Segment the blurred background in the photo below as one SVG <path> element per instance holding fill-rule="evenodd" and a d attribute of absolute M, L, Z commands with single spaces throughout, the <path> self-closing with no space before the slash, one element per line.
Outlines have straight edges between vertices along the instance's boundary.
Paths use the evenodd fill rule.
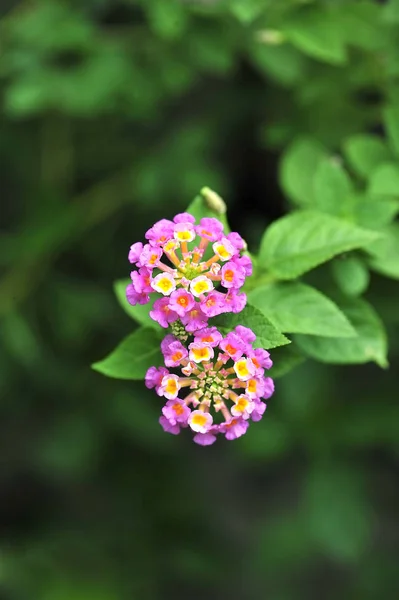
<path fill-rule="evenodd" d="M 226 198 L 231 223 L 256 251 L 265 226 L 291 208 L 279 182 L 279 164 L 286 147 L 301 135 L 318 141 L 339 157 L 346 136 L 369 131 L 384 136 L 381 113 L 387 103 L 399 105 L 399 2 L 340 0 L 2 0 L 0 28 L 0 170 L 1 174 L 0 301 L 0 409 L 0 600 L 164 600 L 180 598 L 296 600 L 319 599 L 366 600 L 399 598 L 399 528 L 398 283 L 373 274 L 367 295 L 388 328 L 390 369 L 383 371 L 373 364 L 341 368 L 305 361 L 279 380 L 263 421 L 252 425 L 246 437 L 207 448 L 196 447 L 187 436 L 166 436 L 158 424 L 161 402 L 140 383 L 107 379 L 90 369 L 90 364 L 104 357 L 135 326 L 113 297 L 113 281 L 129 275 L 128 249 L 157 220 L 181 212 L 205 184 Z"/>

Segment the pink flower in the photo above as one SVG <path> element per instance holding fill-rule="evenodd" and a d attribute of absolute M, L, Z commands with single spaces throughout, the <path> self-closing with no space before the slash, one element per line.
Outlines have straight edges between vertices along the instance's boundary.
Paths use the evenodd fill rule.
<path fill-rule="evenodd" d="M 178 435 L 180 432 L 180 426 L 177 424 L 172 425 L 165 416 L 161 416 L 159 420 L 159 422 L 165 432 L 170 433 L 174 435 Z"/>
<path fill-rule="evenodd" d="M 137 263 L 137 260 L 138 261 L 143 248 L 143 244 L 140 242 L 135 242 L 130 248 L 128 259 L 131 263 Z"/>
<path fill-rule="evenodd" d="M 174 227 L 174 238 L 180 243 L 184 242 L 185 243 L 193 241 L 195 237 L 195 230 L 193 224 L 190 222 L 177 222 Z"/>
<path fill-rule="evenodd" d="M 187 425 L 189 416 L 191 412 L 187 405 L 182 401 L 177 398 L 173 400 L 168 400 L 162 410 L 163 415 L 164 415 L 171 425 L 175 425 L 177 423 Z"/>
<path fill-rule="evenodd" d="M 207 344 L 213 347 L 217 346 L 221 341 L 223 339 L 222 336 L 216 327 L 207 327 L 199 331 L 194 333 L 194 341 L 204 344 Z"/>
<path fill-rule="evenodd" d="M 171 274 L 167 273 L 161 273 L 155 277 L 151 282 L 151 287 L 156 291 L 161 293 L 165 296 L 169 296 L 176 288 L 175 280 Z"/>
<path fill-rule="evenodd" d="M 201 309 L 197 302 L 196 305 L 181 318 L 181 322 L 185 327 L 186 331 L 191 333 L 203 328 L 207 325 L 207 317 Z"/>
<path fill-rule="evenodd" d="M 150 311 L 150 316 L 166 328 L 170 324 L 180 319 L 187 332 L 191 333 L 207 325 L 208 319 L 224 312 L 239 312 L 246 305 L 246 295 L 238 293 L 251 269 L 250 258 L 241 254 L 245 244 L 240 235 L 233 232 L 225 236 L 223 232 L 223 225 L 217 218 L 203 218 L 196 226 L 194 217 L 188 213 L 180 213 L 174 217 L 173 221 L 163 219 L 154 224 L 145 234 L 148 243 L 143 246 L 141 242 L 132 245 L 129 254 L 129 260 L 139 268 L 131 274 L 132 286 L 128 290 L 128 300 L 132 305 L 149 303 L 152 294 L 158 300 L 157 293 L 170 299 L 162 304 L 153 303 L 155 308 Z M 205 260 L 205 252 L 212 247 L 215 254 Z"/>
<path fill-rule="evenodd" d="M 230 312 L 237 313 L 243 310 L 245 306 L 247 301 L 247 297 L 245 293 L 238 294 L 235 289 L 230 289 L 226 295 L 224 303 L 224 312 Z"/>
<path fill-rule="evenodd" d="M 201 299 L 201 309 L 204 314 L 208 317 L 212 317 L 220 314 L 224 312 L 225 302 L 225 295 L 217 291 L 213 291 L 206 296 L 206 298 Z"/>
<path fill-rule="evenodd" d="M 255 403 L 249 398 L 244 394 L 238 396 L 235 403 L 231 409 L 231 414 L 236 417 L 240 417 L 246 420 L 249 418 L 255 407 Z"/>
<path fill-rule="evenodd" d="M 233 288 L 237 289 L 241 287 L 245 281 L 245 272 L 243 268 L 239 266 L 233 261 L 228 261 L 230 262 L 225 263 L 221 269 L 221 282 L 224 287 L 228 289 Z"/>
<path fill-rule="evenodd" d="M 133 305 L 141 304 L 141 305 L 149 303 L 150 298 L 148 294 L 144 292 L 137 292 L 135 289 L 133 284 L 129 284 L 126 288 L 126 297 L 129 304 Z"/>
<path fill-rule="evenodd" d="M 173 236 L 173 224 L 170 220 L 162 219 L 156 223 L 146 232 L 145 237 L 149 240 L 151 244 L 156 245 L 163 245 L 167 240 Z"/>
<path fill-rule="evenodd" d="M 239 336 L 244 343 L 249 346 L 255 341 L 256 337 L 252 330 L 244 326 L 240 325 L 236 326 L 234 331 L 237 336 Z M 255 350 L 255 354 L 256 352 L 258 350 Z"/>
<path fill-rule="evenodd" d="M 163 396 L 170 400 L 177 398 L 180 388 L 179 378 L 177 375 L 166 373 L 161 381 L 160 390 Z"/>
<path fill-rule="evenodd" d="M 163 422 L 163 428 L 176 426 L 189 427 L 196 434 L 194 441 L 201 445 L 211 445 L 219 434 L 224 434 L 227 439 L 231 440 L 242 436 L 248 428 L 248 421 L 259 421 L 267 406 L 261 399 L 271 396 L 275 388 L 272 379 L 263 375 L 265 369 L 255 366 L 251 357 L 254 353 L 252 342 L 255 336 L 251 330 L 240 325 L 237 329 L 223 337 L 215 327 L 208 327 L 196 333 L 193 342 L 186 346 L 173 335 L 167 335 L 161 343 L 166 365 L 173 367 L 175 373 L 171 373 L 166 369 L 149 368 L 146 377 L 146 387 L 156 387 L 159 395 L 164 396 L 167 400 L 162 411 L 167 423 Z"/>
<path fill-rule="evenodd" d="M 213 248 L 216 255 L 223 261 L 227 261 L 231 259 L 237 252 L 236 248 L 233 245 L 227 238 L 223 237 L 218 241 L 213 244 Z"/>
<path fill-rule="evenodd" d="M 174 322 L 178 319 L 178 315 L 174 311 L 170 309 L 169 304 L 169 298 L 158 298 L 154 303 L 153 308 L 150 312 L 150 317 L 161 325 L 161 327 L 167 328 L 170 323 Z"/>
<path fill-rule="evenodd" d="M 191 223 L 191 224 L 195 223 L 195 217 L 194 217 L 188 213 L 179 213 L 173 218 L 174 223 Z"/>
<path fill-rule="evenodd" d="M 145 378 L 145 384 L 148 389 L 156 388 L 157 394 L 160 390 L 162 380 L 165 375 L 168 374 L 168 370 L 164 367 L 157 368 L 155 367 L 150 367 L 147 372 Z"/>
<path fill-rule="evenodd" d="M 254 410 L 252 412 L 251 417 L 252 421 L 256 422 L 260 420 L 261 420 L 262 417 L 266 409 L 266 404 L 261 401 L 257 400 L 253 403 L 255 404 Z"/>
<path fill-rule="evenodd" d="M 169 306 L 179 317 L 183 317 L 187 313 L 194 307 L 195 303 L 194 297 L 191 293 L 184 289 L 177 289 L 172 293 L 170 297 Z"/>
<path fill-rule="evenodd" d="M 253 352 L 251 356 L 253 362 L 257 368 L 269 369 L 272 367 L 273 363 L 270 358 L 270 354 L 265 350 L 261 348 L 256 348 Z M 261 373 L 263 375 L 263 369 Z"/>
<path fill-rule="evenodd" d="M 221 222 L 214 218 L 202 218 L 199 225 L 196 226 L 196 231 L 199 236 L 213 242 L 221 238 L 224 226 Z"/>
<path fill-rule="evenodd" d="M 189 345 L 189 357 L 191 362 L 198 363 L 209 362 L 213 357 L 215 353 L 211 345 L 194 342 Z"/>
<path fill-rule="evenodd" d="M 216 435 L 209 432 L 207 433 L 198 433 L 194 436 L 193 441 L 198 444 L 204 446 L 212 445 L 216 440 Z"/>
<path fill-rule="evenodd" d="M 245 345 L 240 337 L 234 332 L 229 332 L 226 336 L 220 343 L 220 347 L 228 356 L 234 360 L 238 360 L 243 354 L 245 349 Z"/>
<path fill-rule="evenodd" d="M 209 278 L 204 275 L 200 275 L 192 280 L 190 284 L 190 289 L 193 295 L 198 298 L 203 296 L 204 294 L 208 294 L 212 291 L 214 287 L 212 282 Z"/>
<path fill-rule="evenodd" d="M 245 434 L 249 426 L 249 422 L 241 418 L 233 418 L 230 422 L 225 424 L 223 431 L 227 440 L 231 440 L 236 439 L 240 437 Z"/>
<path fill-rule="evenodd" d="M 264 379 L 265 388 L 263 393 L 261 397 L 267 399 L 271 397 L 274 392 L 274 381 L 269 377 L 268 377 Z"/>
<path fill-rule="evenodd" d="M 227 236 L 227 238 L 234 247 L 238 250 L 245 249 L 246 245 L 242 237 L 236 232 L 230 232 Z"/>
<path fill-rule="evenodd" d="M 239 257 L 238 256 L 234 256 L 232 260 L 238 266 L 244 270 L 245 276 L 249 276 L 252 275 L 253 268 L 252 266 L 252 262 L 249 256 L 248 255 L 244 255 Z"/>
<path fill-rule="evenodd" d="M 161 257 L 163 253 L 162 249 L 156 246 L 153 246 L 147 243 L 143 248 L 139 258 L 138 263 L 140 266 L 144 266 L 152 270 L 157 266 Z"/>
<path fill-rule="evenodd" d="M 188 424 L 192 430 L 198 433 L 206 434 L 212 426 L 213 420 L 212 416 L 208 413 L 201 410 L 195 410 L 191 412 L 188 420 Z"/>
<path fill-rule="evenodd" d="M 161 349 L 164 356 L 165 364 L 168 367 L 175 367 L 180 365 L 181 361 L 185 359 L 189 355 L 187 350 L 180 341 L 176 339 L 172 334 L 166 338 L 172 338 L 172 342 L 171 340 L 166 347 L 162 341 Z"/>
<path fill-rule="evenodd" d="M 150 284 L 151 275 L 149 270 L 143 267 L 136 271 L 132 271 L 131 274 L 132 283 L 135 290 L 139 293 L 145 292 L 146 293 L 152 292 L 152 288 Z"/>

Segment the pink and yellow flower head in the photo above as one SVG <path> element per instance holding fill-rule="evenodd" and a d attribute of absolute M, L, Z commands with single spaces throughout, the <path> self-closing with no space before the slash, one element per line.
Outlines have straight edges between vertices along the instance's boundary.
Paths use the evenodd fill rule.
<path fill-rule="evenodd" d="M 166 336 L 160 346 L 167 366 L 173 368 L 174 372 L 164 368 L 158 369 L 152 367 L 147 371 L 146 384 L 149 388 L 155 387 L 158 394 L 165 397 L 167 401 L 163 409 L 160 423 L 164 430 L 173 434 L 178 434 L 181 428 L 190 428 L 194 433 L 194 442 L 203 445 L 211 445 L 220 433 L 230 440 L 238 438 L 246 432 L 250 420 L 259 421 L 267 407 L 264 401 L 273 394 L 274 388 L 273 380 L 265 375 L 265 370 L 272 366 L 269 354 L 264 350 L 252 348 L 256 337 L 251 330 L 242 326 L 237 326 L 235 330 L 223 337 L 216 327 L 206 327 L 194 333 L 194 340 L 186 347 L 173 335 Z"/>
<path fill-rule="evenodd" d="M 138 269 L 131 274 L 132 283 L 127 287 L 126 293 L 128 301 L 132 305 L 149 303 L 153 294 L 159 295 L 150 312 L 150 317 L 166 328 L 179 318 L 188 331 L 193 332 L 205 326 L 209 318 L 225 312 L 238 312 L 243 309 L 246 303 L 246 295 L 240 291 L 246 279 L 251 273 L 251 259 L 241 253 L 246 245 L 238 233 L 232 232 L 226 235 L 223 230 L 223 225 L 217 218 L 202 218 L 197 225 L 193 216 L 187 213 L 182 213 L 175 216 L 173 221 L 163 219 L 153 225 L 145 234 L 147 242 L 144 246 L 140 241 L 132 245 L 129 254 L 129 260 Z"/>

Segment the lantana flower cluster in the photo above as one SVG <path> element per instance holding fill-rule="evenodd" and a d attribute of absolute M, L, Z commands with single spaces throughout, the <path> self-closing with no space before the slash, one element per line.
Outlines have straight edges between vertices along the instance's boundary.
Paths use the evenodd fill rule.
<path fill-rule="evenodd" d="M 263 400 L 269 398 L 274 390 L 273 380 L 265 375 L 265 371 L 273 365 L 268 352 L 260 348 L 254 349 L 252 345 L 257 336 L 249 329 L 243 326 L 238 326 L 224 337 L 216 327 L 208 327 L 196 332 L 193 341 L 186 347 L 174 335 L 167 335 L 161 345 L 166 367 L 151 367 L 147 372 L 145 381 L 148 388 L 155 388 L 158 395 L 166 398 L 166 403 L 162 410 L 161 424 L 164 430 L 173 434 L 178 434 L 182 428 L 188 427 L 195 433 L 194 442 L 203 445 L 209 445 L 214 443 L 218 434 L 223 434 L 229 441 L 242 436 L 248 428 L 249 420 L 256 421 L 260 420 L 266 408 L 266 404 Z"/>
<path fill-rule="evenodd" d="M 182 213 L 175 216 L 173 221 L 162 219 L 147 231 L 145 236 L 148 241 L 144 246 L 140 241 L 130 247 L 129 261 L 137 267 L 131 274 L 132 283 L 126 288 L 127 301 L 132 305 L 149 303 L 153 295 L 156 299 L 149 316 L 165 328 L 179 320 L 188 332 L 193 332 L 206 326 L 209 318 L 225 312 L 240 312 L 246 305 L 246 295 L 239 291 L 246 279 L 252 272 L 251 258 L 241 253 L 246 244 L 237 232 L 223 233 L 224 225 L 217 218 L 202 218 L 196 226 L 194 216 L 187 213 Z"/>
<path fill-rule="evenodd" d="M 146 304 L 155 298 L 148 315 L 164 328 L 169 328 L 173 332 L 167 335 L 160 344 L 165 366 L 153 366 L 148 369 L 145 379 L 146 386 L 166 400 L 159 422 L 166 432 L 177 434 L 185 427 L 194 433 L 194 442 L 203 445 L 212 445 L 220 434 L 229 440 L 239 438 L 247 431 L 250 421 L 260 420 L 266 408 L 266 401 L 274 392 L 274 382 L 265 373 L 272 365 L 269 353 L 261 348 L 253 348 L 256 337 L 252 330 L 240 324 L 224 336 L 209 320 L 222 313 L 242 311 L 246 304 L 246 295 L 241 290 L 247 277 L 252 274 L 252 261 L 244 252 L 246 244 L 237 232 L 225 233 L 223 225 L 217 218 L 202 218 L 197 225 L 193 216 L 187 213 L 175 215 L 173 221 L 162 219 L 146 232 L 147 244 L 137 242 L 130 247 L 129 260 L 137 268 L 131 272 L 131 282 L 125 291 L 129 304 Z"/>

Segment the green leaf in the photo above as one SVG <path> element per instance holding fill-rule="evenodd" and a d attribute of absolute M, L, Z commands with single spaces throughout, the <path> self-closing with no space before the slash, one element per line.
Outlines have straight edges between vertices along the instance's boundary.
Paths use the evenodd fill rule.
<path fill-rule="evenodd" d="M 272 223 L 265 233 L 262 239 L 259 257 L 259 267 L 268 271 L 278 279 L 293 279 L 329 260 L 338 254 L 367 245 L 378 237 L 375 233 L 361 228 L 331 216 L 311 211 L 297 211 Z"/>
<path fill-rule="evenodd" d="M 251 329 L 257 337 L 254 346 L 269 349 L 291 343 L 290 340 L 276 329 L 272 323 L 268 320 L 260 310 L 253 306 L 247 304 L 243 311 L 237 314 L 233 313 L 226 313 L 219 316 L 214 319 L 212 324 L 223 329 L 230 330 L 238 325 L 242 325 Z"/>
<path fill-rule="evenodd" d="M 243 24 L 248 24 L 252 22 L 264 9 L 264 0 L 232 0 L 229 5 L 230 12 Z"/>
<path fill-rule="evenodd" d="M 332 301 L 313 287 L 297 282 L 283 282 L 264 286 L 249 292 L 248 297 L 250 303 L 262 311 L 279 330 L 288 333 L 299 333 L 332 337 L 352 337 L 357 334 L 347 319 Z"/>
<path fill-rule="evenodd" d="M 140 327 L 121 342 L 113 352 L 104 359 L 92 365 L 93 369 L 109 377 L 121 379 L 137 380 L 144 379 L 145 374 L 149 367 L 163 364 L 163 357 L 160 350 L 160 343 L 163 337 L 151 328 Z"/>
<path fill-rule="evenodd" d="M 271 354 L 271 358 L 273 362 L 273 365 L 267 373 L 271 378 L 278 378 L 285 375 L 305 360 L 305 356 L 295 348 L 294 344 L 282 347 L 274 348 Z"/>
<path fill-rule="evenodd" d="M 357 134 L 349 138 L 345 141 L 343 150 L 346 158 L 352 168 L 361 176 L 366 178 L 370 177 L 374 170 L 383 163 L 389 161 L 391 157 L 389 150 L 383 141 L 377 136 L 366 134 Z"/>
<path fill-rule="evenodd" d="M 361 227 L 377 230 L 389 224 L 395 217 L 399 211 L 399 200 L 388 196 L 375 195 L 358 192 L 352 192 L 348 200 L 348 216 Z"/>
<path fill-rule="evenodd" d="M 370 277 L 368 269 L 363 260 L 356 256 L 349 256 L 336 259 L 338 260 L 332 261 L 332 271 L 334 279 L 342 292 L 350 296 L 359 296 L 367 289 Z"/>
<path fill-rule="evenodd" d="M 313 140 L 303 138 L 295 141 L 291 144 L 284 154 L 280 166 L 280 170 L 279 177 L 281 186 L 286 195 L 295 203 L 305 206 L 314 204 L 314 174 L 319 164 L 328 155 L 319 143 Z"/>
<path fill-rule="evenodd" d="M 399 156 L 399 109 L 397 105 L 393 105 L 388 107 L 384 111 L 384 118 L 385 126 L 391 146 L 395 153 Z"/>
<path fill-rule="evenodd" d="M 384 236 L 375 242 L 367 249 L 371 256 L 369 263 L 372 269 L 388 277 L 399 279 L 399 224 L 396 223 L 384 231 Z"/>
<path fill-rule="evenodd" d="M 383 14 L 385 22 L 392 23 L 392 24 L 399 23 L 399 0 L 390 0 L 384 8 L 384 12 Z"/>
<path fill-rule="evenodd" d="M 365 502 L 365 495 L 357 471 L 347 469 L 340 463 L 331 463 L 324 461 L 319 461 L 309 472 L 305 483 L 303 505 L 307 520 L 309 533 L 318 546 L 334 559 L 351 563 L 358 560 L 364 553 L 368 551 L 371 533 L 369 508 Z"/>
<path fill-rule="evenodd" d="M 160 331 L 161 329 L 160 325 L 149 316 L 149 312 L 152 308 L 153 303 L 155 300 L 145 305 L 136 305 L 134 306 L 130 305 L 126 298 L 126 286 L 131 283 L 131 279 L 122 279 L 114 282 L 114 289 L 118 302 L 127 314 L 139 324 Z"/>
<path fill-rule="evenodd" d="M 347 55 L 340 22 L 331 11 L 324 10 L 320 7 L 304 10 L 298 11 L 296 15 L 285 24 L 282 30 L 286 35 L 287 39 L 296 47 L 313 58 L 333 64 L 342 64 L 346 62 Z"/>
<path fill-rule="evenodd" d="M 370 180 L 369 191 L 371 194 L 375 194 L 399 196 L 399 165 L 392 163 L 383 163 L 376 168 L 372 173 Z"/>
<path fill-rule="evenodd" d="M 388 367 L 387 354 L 387 343 L 386 334 L 382 323 L 372 307 L 364 300 L 347 298 L 339 304 L 340 308 L 351 322 L 357 333 L 357 338 L 333 338 L 296 335 L 296 341 L 301 349 L 310 357 L 321 362 L 336 364 L 359 364 L 373 361 L 383 368 Z"/>
<path fill-rule="evenodd" d="M 316 207 L 325 212 L 339 216 L 344 212 L 348 196 L 352 188 L 351 182 L 346 172 L 337 159 L 333 158 L 329 158 L 323 160 L 319 163 L 314 176 L 314 191 Z"/>

